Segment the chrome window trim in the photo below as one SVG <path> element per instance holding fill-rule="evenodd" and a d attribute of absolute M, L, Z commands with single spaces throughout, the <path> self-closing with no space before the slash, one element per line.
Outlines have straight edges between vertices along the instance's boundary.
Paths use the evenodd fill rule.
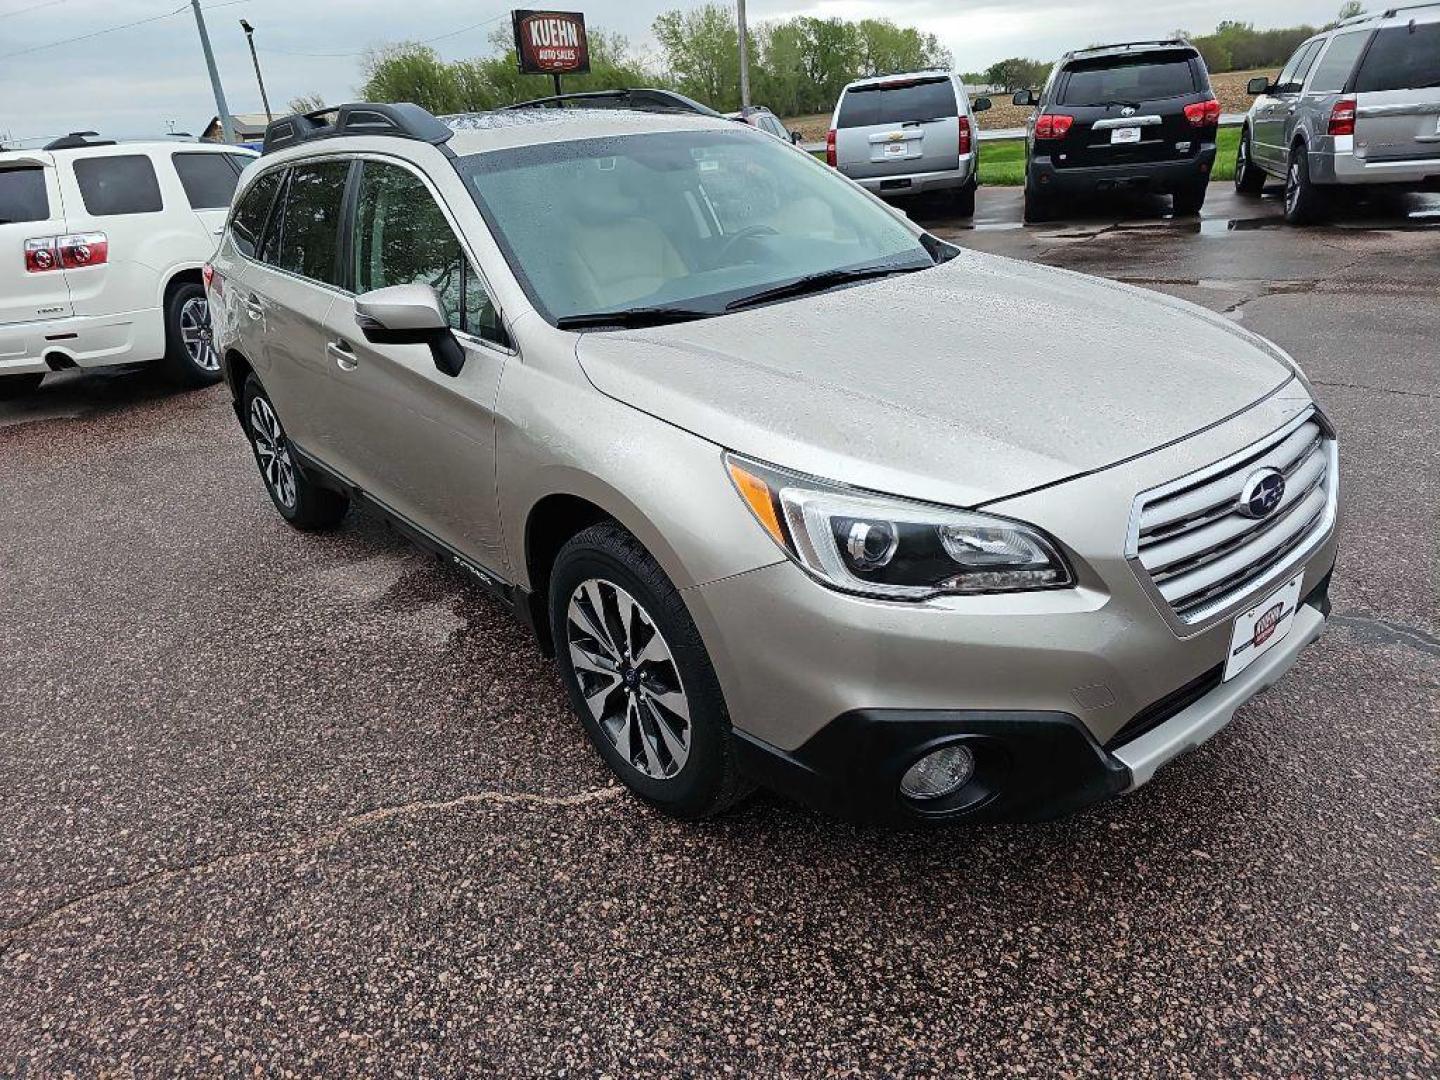
<path fill-rule="evenodd" d="M 1132 503 L 1124 552 L 1126 560 L 1142 589 L 1178 636 L 1189 637 L 1204 632 L 1246 607 L 1257 596 L 1274 587 L 1330 539 L 1338 517 L 1339 481 L 1338 441 L 1331 426 L 1316 406 L 1304 410 L 1271 434 L 1216 462 L 1159 486 L 1140 492 Z M 1259 578 L 1249 583 L 1239 595 L 1223 598 L 1182 617 L 1162 595 L 1139 557 L 1139 536 L 1142 513 L 1149 503 L 1233 470 L 1246 460 L 1264 455 L 1310 421 L 1319 425 L 1327 459 L 1327 481 L 1326 504 L 1319 521 L 1307 539 Z"/>

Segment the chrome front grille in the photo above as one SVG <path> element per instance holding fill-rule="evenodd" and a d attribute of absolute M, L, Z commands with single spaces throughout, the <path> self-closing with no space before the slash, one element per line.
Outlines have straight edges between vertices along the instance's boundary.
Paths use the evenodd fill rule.
<path fill-rule="evenodd" d="M 1329 530 L 1335 516 L 1337 484 L 1335 443 L 1312 412 L 1242 453 L 1140 497 L 1133 520 L 1129 552 L 1182 623 L 1200 623 L 1233 603 L 1252 589 L 1299 562 Z M 1241 495 L 1249 478 L 1266 469 L 1278 470 L 1285 478 L 1284 493 L 1276 507 L 1259 519 L 1245 514 Z"/>

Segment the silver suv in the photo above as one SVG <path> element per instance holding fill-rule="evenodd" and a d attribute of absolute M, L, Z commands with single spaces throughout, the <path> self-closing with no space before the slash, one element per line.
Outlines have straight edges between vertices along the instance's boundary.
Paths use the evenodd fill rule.
<path fill-rule="evenodd" d="M 271 501 L 300 530 L 334 529 L 358 500 L 499 596 L 554 654 L 580 723 L 611 768 L 636 793 L 678 816 L 713 814 L 760 781 L 838 813 L 891 821 L 1056 815 L 1132 788 L 1223 726 L 1242 703 L 1280 677 L 1324 625 L 1339 500 L 1335 432 L 1284 352 L 1221 318 L 1169 296 L 951 247 L 799 150 L 722 118 L 614 110 L 537 110 L 457 118 L 450 127 L 413 106 L 355 106 L 325 118 L 288 118 L 271 125 L 265 155 L 247 170 L 208 278 L 223 369 Z"/>
<path fill-rule="evenodd" d="M 887 196 L 949 192 L 956 198 L 955 213 L 963 217 L 973 216 L 978 174 L 978 133 L 974 114 L 992 107 L 989 98 L 978 98 L 972 105 L 960 77 L 951 72 L 932 71 L 860 79 L 846 86 L 838 101 L 827 138 L 827 162 L 871 191 Z"/>
<path fill-rule="evenodd" d="M 1265 78 L 1251 80 L 1248 91 L 1257 97 L 1246 119 L 1237 153 L 1235 184 L 1241 194 L 1259 194 L 1269 176 L 1285 178 L 1285 215 L 1292 224 L 1310 223 L 1325 215 L 1329 192 L 1341 186 L 1384 185 L 1388 187 L 1440 190 L 1440 2 L 1388 9 L 1381 14 L 1357 16 L 1303 43 L 1273 82 Z"/>

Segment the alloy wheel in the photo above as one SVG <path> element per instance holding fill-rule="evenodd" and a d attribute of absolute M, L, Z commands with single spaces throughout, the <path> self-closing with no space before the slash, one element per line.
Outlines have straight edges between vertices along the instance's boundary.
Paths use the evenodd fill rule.
<path fill-rule="evenodd" d="M 583 581 L 573 592 L 566 613 L 566 633 L 570 659 L 585 703 L 597 726 L 622 758 L 641 775 L 658 781 L 673 778 L 682 770 L 689 756 L 692 730 L 689 703 L 672 650 L 651 616 L 633 596 L 612 582 L 594 578 Z"/>
<path fill-rule="evenodd" d="M 202 370 L 212 372 L 220 370 L 219 357 L 214 348 L 208 301 L 202 297 L 191 297 L 182 305 L 179 318 L 182 343 L 192 363 Z"/>
<path fill-rule="evenodd" d="M 1298 159 L 1291 163 L 1287 178 L 1287 182 L 1285 194 L 1285 202 L 1287 213 L 1293 213 L 1300 197 L 1301 173 L 1301 167 Z"/>
<path fill-rule="evenodd" d="M 265 481 L 279 502 L 287 509 L 294 509 L 297 498 L 296 474 L 287 438 L 277 417 L 266 398 L 256 397 L 251 400 L 250 423 L 254 444 Z"/>
<path fill-rule="evenodd" d="M 1245 139 L 1243 135 L 1238 144 L 1234 178 L 1235 185 L 1238 190 L 1244 181 L 1244 177 L 1248 163 L 1248 155 Z"/>

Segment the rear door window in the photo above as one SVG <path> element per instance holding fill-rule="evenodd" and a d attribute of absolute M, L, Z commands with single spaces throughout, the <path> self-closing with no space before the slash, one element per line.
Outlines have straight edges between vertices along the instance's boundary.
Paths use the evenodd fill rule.
<path fill-rule="evenodd" d="M 1082 61 L 1071 66 L 1061 87 L 1058 103 L 1062 105 L 1102 105 L 1114 102 L 1135 103 L 1192 95 L 1198 90 L 1193 69 L 1188 56 L 1167 59 L 1118 57 L 1101 61 Z"/>
<path fill-rule="evenodd" d="M 1338 93 L 1344 90 L 1360 54 L 1371 35 L 1369 30 L 1338 35 L 1333 38 L 1328 49 L 1317 65 L 1309 88 L 1312 93 Z"/>
<path fill-rule="evenodd" d="M 956 117 L 958 113 L 957 99 L 951 80 L 942 78 L 850 88 L 845 94 L 839 114 L 839 126 L 845 128 L 904 123 L 908 121 L 924 121 Z"/>
<path fill-rule="evenodd" d="M 251 258 L 257 257 L 264 228 L 281 182 L 283 171 L 276 169 L 262 175 L 254 181 L 241 199 L 232 216 L 230 227 L 235 245 L 242 254 Z"/>
<path fill-rule="evenodd" d="M 47 220 L 50 216 L 45 169 L 39 166 L 24 166 L 15 168 L 0 169 L 0 225 L 6 224 Z"/>
<path fill-rule="evenodd" d="M 213 153 L 192 153 L 175 153 L 172 159 L 191 207 L 196 210 L 224 208 L 228 207 L 238 181 L 238 173 L 228 155 Z"/>
<path fill-rule="evenodd" d="M 93 216 L 116 216 L 160 212 L 163 207 L 158 181 L 150 157 L 143 155 L 113 155 L 78 159 L 73 162 L 73 170 L 86 211 Z"/>
<path fill-rule="evenodd" d="M 340 223 L 346 182 L 350 169 L 349 161 L 329 161 L 297 166 L 291 172 L 283 213 L 278 248 L 273 257 L 267 244 L 266 260 L 285 270 L 315 281 L 338 286 L 340 282 L 338 262 Z"/>
<path fill-rule="evenodd" d="M 1358 73 L 1355 88 L 1357 92 L 1380 92 L 1397 90 L 1440 88 L 1440 22 L 1386 28 L 1377 33 Z"/>

